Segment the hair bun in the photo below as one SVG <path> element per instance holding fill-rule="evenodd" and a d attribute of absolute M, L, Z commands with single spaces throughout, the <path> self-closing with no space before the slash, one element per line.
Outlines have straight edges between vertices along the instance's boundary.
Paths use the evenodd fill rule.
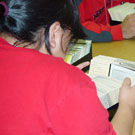
<path fill-rule="evenodd" d="M 0 1 L 0 7 L 1 5 L 4 9 L 4 15 L 5 17 L 8 13 L 8 7 L 6 3 L 2 1 L 1 3 Z"/>

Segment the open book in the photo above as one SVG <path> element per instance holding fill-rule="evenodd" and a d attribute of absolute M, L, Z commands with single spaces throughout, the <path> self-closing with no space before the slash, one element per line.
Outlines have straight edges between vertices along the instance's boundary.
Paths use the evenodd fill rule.
<path fill-rule="evenodd" d="M 135 3 L 131 3 L 127 2 L 126 3 L 119 5 L 113 7 L 108 9 L 108 11 L 110 15 L 112 20 L 114 21 L 118 21 L 122 22 L 125 18 L 127 15 L 135 13 Z"/>
<path fill-rule="evenodd" d="M 90 75 L 91 78 L 94 82 L 96 86 L 97 90 L 97 94 L 104 107 L 107 109 L 116 104 L 117 102 L 118 104 L 119 89 L 121 86 L 122 82 L 114 78 L 110 78 L 103 76 L 95 76 L 91 77 Z"/>
<path fill-rule="evenodd" d="M 133 62 L 117 58 L 115 58 L 107 56 L 100 55 L 95 57 L 91 60 L 91 62 L 90 69 L 88 74 L 95 83 L 97 88 L 97 93 L 101 101 L 105 108 L 108 108 L 118 103 L 119 89 L 120 88 L 123 81 L 125 77 L 129 77 L 131 80 L 133 86 L 135 83 L 135 62 Z"/>
<path fill-rule="evenodd" d="M 85 40 L 79 39 L 75 45 L 71 45 L 71 47 L 70 47 L 68 52 L 65 58 L 65 62 L 70 63 L 68 64 L 73 64 L 84 57 L 85 56 L 91 52 L 91 47 L 92 41 L 90 40 Z"/>

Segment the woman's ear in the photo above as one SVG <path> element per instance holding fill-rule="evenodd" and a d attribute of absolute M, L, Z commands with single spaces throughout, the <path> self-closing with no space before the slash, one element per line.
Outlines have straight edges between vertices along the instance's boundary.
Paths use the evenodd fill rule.
<path fill-rule="evenodd" d="M 51 49 L 56 48 L 62 45 L 61 44 L 61 43 L 63 35 L 63 31 L 59 22 L 54 22 L 51 26 L 49 32 L 49 38 L 50 48 L 53 48 Z"/>

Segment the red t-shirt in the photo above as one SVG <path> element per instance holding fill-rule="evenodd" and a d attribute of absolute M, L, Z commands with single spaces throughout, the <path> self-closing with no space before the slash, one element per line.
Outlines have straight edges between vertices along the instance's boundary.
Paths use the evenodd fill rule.
<path fill-rule="evenodd" d="M 61 58 L 57 58 L 52 56 L 42 54 L 35 50 L 31 49 L 27 49 L 18 47 L 14 47 L 9 44 L 2 39 L 0 39 L 0 135 L 114 135 L 115 133 L 110 122 L 108 120 L 108 113 L 102 105 L 97 96 L 96 89 L 94 84 L 89 77 L 86 76 L 82 71 L 75 67 L 65 63 Z"/>

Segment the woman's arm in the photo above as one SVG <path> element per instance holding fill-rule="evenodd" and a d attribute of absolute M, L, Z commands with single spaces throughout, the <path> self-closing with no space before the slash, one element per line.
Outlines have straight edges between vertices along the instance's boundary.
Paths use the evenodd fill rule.
<path fill-rule="evenodd" d="M 131 87 L 131 82 L 129 78 L 126 78 L 124 81 L 122 86 L 120 90 L 119 102 L 119 106 L 117 111 L 114 117 L 111 122 L 114 128 L 114 129 L 118 135 L 131 135 L 132 133 L 133 123 L 135 116 L 135 86 Z"/>

